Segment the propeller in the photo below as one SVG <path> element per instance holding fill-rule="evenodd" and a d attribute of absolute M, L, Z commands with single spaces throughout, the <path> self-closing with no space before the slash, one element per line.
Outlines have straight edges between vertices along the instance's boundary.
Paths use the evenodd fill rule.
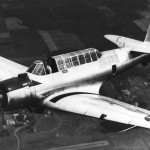
<path fill-rule="evenodd" d="M 2 110 L 6 108 L 8 103 L 7 94 L 8 93 L 4 92 L 5 91 L 0 89 L 0 109 Z"/>

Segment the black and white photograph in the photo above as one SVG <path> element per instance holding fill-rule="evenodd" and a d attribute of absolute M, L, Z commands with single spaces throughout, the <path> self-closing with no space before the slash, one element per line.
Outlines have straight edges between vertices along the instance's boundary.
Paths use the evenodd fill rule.
<path fill-rule="evenodd" d="M 150 0 L 0 0 L 0 150 L 150 150 Z"/>

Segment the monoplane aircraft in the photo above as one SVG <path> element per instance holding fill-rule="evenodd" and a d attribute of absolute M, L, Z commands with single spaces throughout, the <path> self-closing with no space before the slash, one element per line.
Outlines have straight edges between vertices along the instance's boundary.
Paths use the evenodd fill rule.
<path fill-rule="evenodd" d="M 139 63 L 144 62 L 149 56 L 149 40 L 150 30 L 148 30 L 146 37 L 144 42 L 139 41 L 119 36 L 111 35 L 105 35 L 105 37 L 117 44 L 121 48 L 100 52 L 94 48 L 88 48 L 86 49 L 68 53 L 50 57 L 46 62 L 41 61 L 37 60 L 28 68 L 4 58 L 0 56 L 0 98 L 1 108 L 4 110 L 9 110 L 32 106 L 35 107 L 40 106 L 44 106 L 50 108 L 57 109 L 69 112 L 102 119 L 148 128 L 150 128 L 150 111 L 107 97 L 100 95 L 101 87 L 103 83 L 109 80 L 116 75 L 123 72 Z"/>

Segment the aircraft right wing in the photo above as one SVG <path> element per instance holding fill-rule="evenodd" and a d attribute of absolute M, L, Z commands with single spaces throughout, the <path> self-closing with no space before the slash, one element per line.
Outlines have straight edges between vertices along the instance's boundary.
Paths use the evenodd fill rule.
<path fill-rule="evenodd" d="M 5 58 L 1 57 L 0 58 L 0 81 L 10 78 L 17 75 L 17 74 L 27 72 L 25 71 L 29 68 L 28 67 L 21 65 Z"/>
<path fill-rule="evenodd" d="M 47 103 L 43 104 L 50 108 L 53 108 L 63 110 L 69 112 L 93 117 L 121 123 L 128 124 L 132 125 L 146 128 L 150 128 L 150 111 L 131 105 L 126 103 L 115 100 L 114 99 L 98 95 L 90 94 L 78 94 L 74 95 L 69 95 L 64 97 L 60 99 L 53 99 L 45 102 Z"/>

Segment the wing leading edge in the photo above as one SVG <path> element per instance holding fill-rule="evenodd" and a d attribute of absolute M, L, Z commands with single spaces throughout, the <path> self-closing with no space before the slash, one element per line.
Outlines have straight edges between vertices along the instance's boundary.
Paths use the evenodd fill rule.
<path fill-rule="evenodd" d="M 0 81 L 10 78 L 17 75 L 17 74 L 21 73 L 26 72 L 27 68 L 27 67 L 24 66 L 14 62 L 5 58 L 1 57 L 0 58 Z"/>
<path fill-rule="evenodd" d="M 149 115 L 150 117 L 150 111 L 122 102 L 115 100 L 114 99 L 98 95 L 88 94 L 79 94 L 77 95 L 73 95 L 65 97 L 61 99 L 54 103 L 50 101 L 45 104 L 48 107 L 62 110 L 74 113 L 88 116 L 98 118 L 107 120 L 112 121 L 123 123 L 146 128 L 150 128 Z"/>

